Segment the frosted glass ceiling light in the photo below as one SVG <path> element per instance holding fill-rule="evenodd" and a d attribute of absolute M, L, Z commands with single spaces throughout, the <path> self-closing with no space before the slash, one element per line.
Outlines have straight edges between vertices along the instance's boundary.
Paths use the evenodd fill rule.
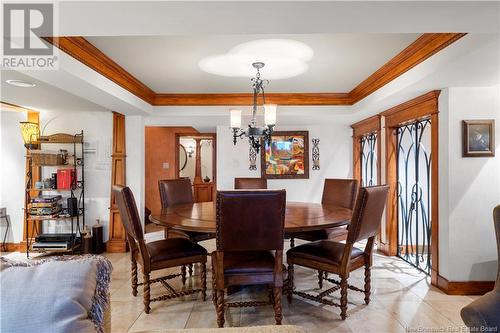
<path fill-rule="evenodd" d="M 221 76 L 232 77 L 247 77 L 252 75 L 252 64 L 257 61 L 268 65 L 261 73 L 268 79 L 282 79 L 294 77 L 302 74 L 308 70 L 308 66 L 307 61 L 311 60 L 314 54 L 313 50 L 305 44 L 294 40 L 278 39 L 267 39 L 248 42 L 238 45 L 230 50 L 228 53 L 210 56 L 199 61 L 199 68 L 208 73 Z"/>

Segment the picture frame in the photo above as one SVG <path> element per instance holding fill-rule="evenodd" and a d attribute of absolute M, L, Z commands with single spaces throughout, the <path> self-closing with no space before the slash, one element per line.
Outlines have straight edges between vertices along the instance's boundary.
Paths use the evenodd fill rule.
<path fill-rule="evenodd" d="M 495 120 L 462 120 L 462 142 L 463 150 L 462 157 L 495 157 Z"/>
<path fill-rule="evenodd" d="M 271 140 L 270 145 L 265 141 L 261 150 L 261 174 L 262 178 L 271 179 L 309 179 L 309 135 L 308 131 L 275 131 L 271 136 Z"/>

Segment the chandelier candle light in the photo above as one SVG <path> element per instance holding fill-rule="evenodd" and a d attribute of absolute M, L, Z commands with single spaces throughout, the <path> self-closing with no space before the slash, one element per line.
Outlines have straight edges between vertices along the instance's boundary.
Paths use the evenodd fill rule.
<path fill-rule="evenodd" d="M 230 109 L 230 126 L 233 132 L 233 142 L 236 146 L 237 138 L 248 137 L 249 144 L 256 150 L 257 154 L 265 141 L 270 142 L 274 127 L 276 123 L 276 114 L 277 104 L 266 104 L 264 88 L 269 82 L 268 80 L 262 80 L 260 77 L 260 69 L 264 67 L 265 64 L 261 62 L 256 62 L 251 65 L 257 70 L 256 76 L 251 79 L 253 90 L 253 105 L 252 120 L 246 129 L 241 128 L 241 114 L 243 112 L 239 109 Z M 262 98 L 264 110 L 264 126 L 257 126 L 256 117 L 258 105 L 258 97 L 259 93 L 262 94 Z"/>

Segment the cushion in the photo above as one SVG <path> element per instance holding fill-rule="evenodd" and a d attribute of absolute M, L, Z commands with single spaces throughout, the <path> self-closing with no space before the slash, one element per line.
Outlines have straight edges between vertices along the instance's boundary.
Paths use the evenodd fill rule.
<path fill-rule="evenodd" d="M 15 262 L 2 258 L 0 277 L 2 289 L 1 305 L 2 313 L 1 327 L 4 332 L 48 332 L 52 333 L 65 332 L 104 332 L 104 313 L 109 305 L 108 290 L 112 267 L 110 262 L 105 257 L 87 256 L 66 256 L 26 262 Z"/>
<path fill-rule="evenodd" d="M 292 237 L 299 239 L 310 241 L 313 241 L 326 239 L 337 240 L 342 240 L 340 238 L 346 239 L 348 232 L 347 227 L 343 226 L 341 227 L 337 227 L 319 230 L 300 232 L 293 234 Z"/>
<path fill-rule="evenodd" d="M 202 255 L 208 254 L 205 248 L 187 239 L 183 238 L 169 238 L 145 244 L 149 252 L 151 259 L 151 264 L 158 263 L 164 261 L 176 259 L 186 257 Z"/>
<path fill-rule="evenodd" d="M 254 251 L 250 252 L 244 251 L 246 252 L 224 252 L 224 273 L 229 275 L 234 274 L 264 273 L 272 273 L 274 269 L 275 261 L 274 255 L 269 251 Z"/>
<path fill-rule="evenodd" d="M 293 260 L 294 257 L 312 260 L 338 266 L 341 262 L 345 244 L 328 240 L 317 241 L 308 243 L 297 246 L 287 251 L 287 257 Z M 363 255 L 363 251 L 353 246 L 351 253 L 351 260 Z"/>

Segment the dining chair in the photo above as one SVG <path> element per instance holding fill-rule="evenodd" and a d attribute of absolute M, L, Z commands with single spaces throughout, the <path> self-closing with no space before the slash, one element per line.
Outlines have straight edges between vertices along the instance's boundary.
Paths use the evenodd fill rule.
<path fill-rule="evenodd" d="M 356 202 L 352 219 L 348 231 L 346 243 L 329 240 L 320 240 L 300 245 L 287 251 L 288 277 L 287 298 L 291 303 L 293 294 L 328 305 L 341 307 L 341 318 L 345 321 L 347 309 L 347 288 L 365 293 L 364 300 L 366 304 L 370 302 L 372 254 L 375 237 L 379 229 L 383 212 L 386 204 L 388 189 L 387 185 L 361 188 Z M 294 265 L 302 266 L 324 272 L 333 273 L 339 275 L 340 281 L 329 278 L 325 279 L 334 284 L 334 286 L 316 295 L 294 290 Z M 349 273 L 361 267 L 365 269 L 364 290 L 348 284 Z M 325 297 L 340 289 L 341 291 L 340 305 Z M 361 240 L 367 240 L 364 251 L 353 245 Z M 320 280 L 323 274 L 319 274 Z"/>
<path fill-rule="evenodd" d="M 281 301 L 283 282 L 283 236 L 286 202 L 286 190 L 273 190 L 271 191 L 221 191 L 217 193 L 216 236 L 216 250 L 211 254 L 212 262 L 212 271 L 213 301 L 216 308 L 218 326 L 223 327 L 225 321 L 224 317 L 225 309 L 229 307 L 236 307 L 273 305 L 276 325 L 280 325 L 282 320 Z M 225 288 L 243 285 L 268 285 L 270 291 L 269 296 L 269 302 L 261 301 L 253 301 L 226 303 L 224 299 L 225 295 Z"/>
<path fill-rule="evenodd" d="M 206 270 L 207 252 L 205 248 L 185 238 L 172 238 L 146 243 L 139 215 L 133 194 L 129 187 L 114 185 L 113 191 L 118 207 L 122 223 L 126 232 L 127 241 L 129 245 L 130 249 L 132 280 L 132 292 L 133 296 L 137 296 L 137 289 L 139 285 L 143 285 L 144 308 L 146 313 L 150 313 L 150 302 L 166 300 L 201 292 L 204 301 L 206 298 Z M 181 266 L 183 267 L 195 263 L 201 263 L 201 288 L 197 289 L 192 288 L 177 291 L 166 281 L 181 276 L 183 285 L 186 281 L 185 274 L 172 274 L 152 279 L 149 278 L 152 271 Z M 168 293 L 151 299 L 150 290 L 150 285 L 154 283 L 160 283 L 170 292 Z M 137 270 L 137 262 L 142 266 L 143 278 L 143 283 L 138 283 Z"/>
<path fill-rule="evenodd" d="M 189 178 L 182 178 L 178 179 L 172 179 L 158 180 L 161 204 L 163 209 L 174 205 L 186 204 L 194 202 L 191 182 Z M 165 238 L 171 238 L 182 237 L 187 238 L 196 243 L 214 238 L 214 235 L 210 233 L 206 233 L 191 231 L 183 231 L 166 228 L 165 231 Z M 192 265 L 189 265 L 189 275 L 192 275 L 193 271 Z M 185 268 L 181 269 L 184 273 Z"/>
<path fill-rule="evenodd" d="M 338 206 L 350 209 L 353 209 L 358 191 L 358 180 L 354 179 L 325 179 L 321 204 L 326 204 Z M 290 246 L 294 248 L 294 238 L 310 241 L 313 241 L 327 239 L 338 241 L 342 241 L 346 239 L 348 232 L 346 226 L 328 228 L 321 230 L 301 232 L 290 235 Z"/>
<path fill-rule="evenodd" d="M 234 181 L 234 188 L 237 189 L 267 189 L 267 179 L 263 178 L 243 178 L 239 177 L 241 178 L 235 178 Z"/>

